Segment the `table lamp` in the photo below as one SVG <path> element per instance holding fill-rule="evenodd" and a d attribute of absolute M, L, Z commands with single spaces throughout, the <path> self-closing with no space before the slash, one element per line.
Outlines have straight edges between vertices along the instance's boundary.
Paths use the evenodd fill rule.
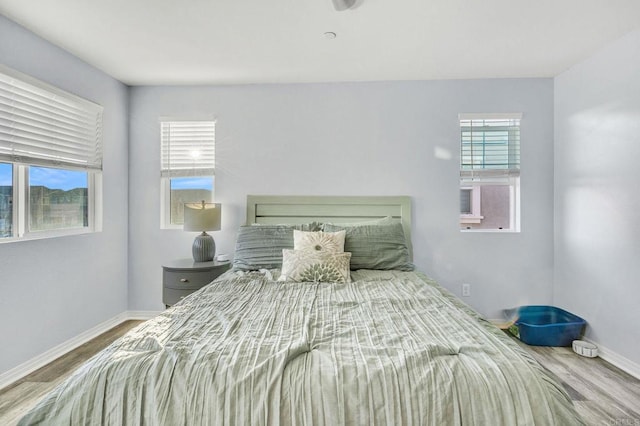
<path fill-rule="evenodd" d="M 215 253 L 215 243 L 213 237 L 205 232 L 208 231 L 216 231 L 221 229 L 221 204 L 207 203 L 204 200 L 200 203 L 184 203 L 184 221 L 183 230 L 188 231 L 203 232 L 195 238 L 192 248 L 192 254 L 195 262 L 204 262 L 213 260 Z"/>

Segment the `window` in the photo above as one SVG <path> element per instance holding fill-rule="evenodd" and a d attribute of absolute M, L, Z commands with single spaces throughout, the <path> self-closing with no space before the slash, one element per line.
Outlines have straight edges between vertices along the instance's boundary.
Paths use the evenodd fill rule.
<path fill-rule="evenodd" d="M 0 66 L 0 242 L 101 231 L 102 127 L 102 107 L 6 67 Z"/>
<path fill-rule="evenodd" d="M 519 232 L 520 168 L 520 126 L 521 114 L 461 114 L 459 117 L 461 133 L 460 176 L 460 229 L 465 230 L 502 230 Z"/>
<path fill-rule="evenodd" d="M 29 226 L 32 231 L 39 231 L 55 229 L 82 228 L 88 226 L 88 173 L 80 171 L 30 166 L 28 171 L 29 181 Z M 48 188 L 55 185 L 55 189 Z"/>
<path fill-rule="evenodd" d="M 12 164 L 4 163 L 0 163 L 0 238 L 7 238 L 13 236 L 13 168 Z"/>
<path fill-rule="evenodd" d="M 481 192 L 479 186 L 462 186 L 460 190 L 460 210 L 461 224 L 479 224 L 484 218 L 481 214 Z"/>
<path fill-rule="evenodd" d="M 161 122 L 161 227 L 165 229 L 181 228 L 184 221 L 183 217 L 184 203 L 203 201 L 212 203 L 214 190 L 215 152 L 215 121 L 191 121 L 169 120 Z"/>

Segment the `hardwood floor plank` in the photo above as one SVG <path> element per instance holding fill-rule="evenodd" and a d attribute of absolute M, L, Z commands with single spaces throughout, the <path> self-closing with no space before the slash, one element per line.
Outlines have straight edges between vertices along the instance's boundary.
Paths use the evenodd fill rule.
<path fill-rule="evenodd" d="M 591 403 L 587 401 L 580 401 L 574 402 L 577 412 L 582 416 L 584 420 L 588 425 L 595 426 L 609 425 L 614 424 L 609 420 L 607 420 L 609 417 L 608 413 L 601 409 L 599 405 Z"/>
<path fill-rule="evenodd" d="M 20 418 L 49 392 L 65 379 L 83 363 L 94 355 L 130 330 L 143 322 L 130 320 L 122 323 L 91 340 L 12 384 L 0 390 L 0 425 L 5 426 L 15 425 Z"/>
<path fill-rule="evenodd" d="M 578 411 L 585 419 L 588 424 L 599 425 L 603 424 L 610 425 L 640 425 L 640 381 L 627 373 L 599 358 L 588 358 L 577 355 L 569 347 L 551 347 L 529 346 L 516 339 L 513 339 L 526 350 L 544 367 L 553 373 L 563 384 L 572 398 Z M 567 386 L 582 397 L 578 399 L 567 387 Z"/>
<path fill-rule="evenodd" d="M 18 420 L 38 401 L 54 388 L 58 384 L 48 383 L 25 382 L 12 388 L 11 390 L 3 394 L 0 398 L 0 424 L 8 426 L 17 424 Z"/>
<path fill-rule="evenodd" d="M 143 322 L 141 321 L 126 321 L 89 341 L 70 352 L 64 356 L 60 357 L 41 369 L 37 370 L 24 378 L 25 381 L 46 382 L 53 380 L 61 374 L 74 370 L 97 352 L 96 348 L 104 348 L 123 335 L 128 331 Z"/>
<path fill-rule="evenodd" d="M 605 403 L 612 416 L 623 415 L 640 418 L 638 407 L 640 399 L 633 390 L 633 384 L 639 381 L 630 376 L 625 377 L 618 374 L 611 375 L 610 366 L 601 359 L 583 359 L 577 355 L 573 357 L 561 357 L 556 359 L 553 367 L 557 375 L 589 400 L 598 399 Z M 619 410 L 625 410 L 621 414 Z"/>

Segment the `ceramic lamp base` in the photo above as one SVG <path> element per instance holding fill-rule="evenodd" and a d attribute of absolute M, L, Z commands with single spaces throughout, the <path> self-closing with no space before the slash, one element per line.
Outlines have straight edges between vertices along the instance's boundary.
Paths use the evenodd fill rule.
<path fill-rule="evenodd" d="M 193 258 L 195 262 L 203 262 L 212 261 L 215 255 L 215 243 L 213 237 L 205 232 L 204 232 L 195 238 L 192 248 L 192 252 Z"/>

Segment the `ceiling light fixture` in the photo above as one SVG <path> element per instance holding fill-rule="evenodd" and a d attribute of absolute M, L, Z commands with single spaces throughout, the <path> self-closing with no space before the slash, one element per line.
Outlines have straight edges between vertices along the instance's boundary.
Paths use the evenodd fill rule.
<path fill-rule="evenodd" d="M 357 0 L 332 0 L 333 5 L 337 12 L 338 11 L 342 11 L 354 8 L 356 7 Z"/>
<path fill-rule="evenodd" d="M 335 39 L 337 36 L 338 35 L 334 32 L 325 32 L 323 35 L 325 39 L 332 40 L 330 39 Z"/>

